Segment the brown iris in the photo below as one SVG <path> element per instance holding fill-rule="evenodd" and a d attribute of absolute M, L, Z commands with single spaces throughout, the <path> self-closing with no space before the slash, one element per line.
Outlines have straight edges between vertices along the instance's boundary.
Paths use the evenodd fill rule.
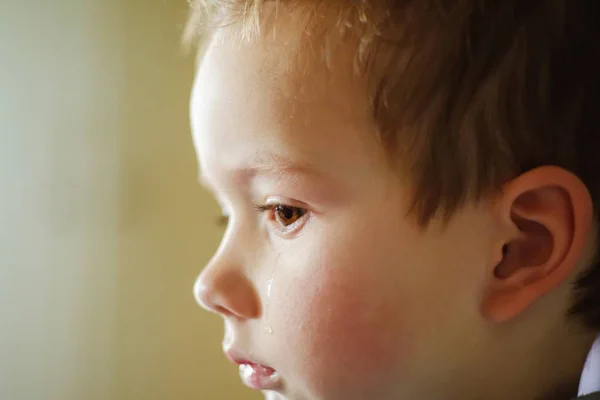
<path fill-rule="evenodd" d="M 306 210 L 297 207 L 293 207 L 284 205 L 276 205 L 273 209 L 274 216 L 277 222 L 286 227 L 291 225 L 296 222 L 306 214 Z"/>

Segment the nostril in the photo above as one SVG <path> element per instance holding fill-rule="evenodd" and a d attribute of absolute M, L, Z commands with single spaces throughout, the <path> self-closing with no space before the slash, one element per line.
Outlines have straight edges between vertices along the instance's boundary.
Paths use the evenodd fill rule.
<path fill-rule="evenodd" d="M 197 303 L 202 307 L 211 312 L 219 314 L 226 317 L 231 317 L 242 320 L 247 319 L 256 318 L 260 312 L 259 301 L 257 294 L 252 283 L 239 269 L 212 268 L 204 271 L 198 278 L 194 286 L 194 293 Z"/>
<path fill-rule="evenodd" d="M 219 305 L 217 305 L 213 308 L 215 312 L 225 316 L 231 316 L 233 315 L 231 311 L 224 307 Z"/>
<path fill-rule="evenodd" d="M 244 299 L 236 299 L 234 293 L 232 299 L 228 294 L 208 289 L 205 287 L 200 290 L 196 296 L 198 304 L 208 311 L 218 314 L 225 317 L 231 317 L 239 319 L 246 319 L 251 317 L 248 312 L 245 311 Z"/>

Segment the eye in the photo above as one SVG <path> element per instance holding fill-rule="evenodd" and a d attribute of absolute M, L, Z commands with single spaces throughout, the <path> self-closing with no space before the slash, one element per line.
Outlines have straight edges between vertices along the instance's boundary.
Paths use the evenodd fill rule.
<path fill-rule="evenodd" d="M 284 227 L 288 227 L 292 225 L 301 219 L 307 212 L 306 210 L 296 207 L 289 206 L 285 205 L 277 205 L 273 208 L 273 212 L 275 220 Z"/>
<path fill-rule="evenodd" d="M 268 213 L 268 218 L 276 227 L 280 234 L 291 234 L 300 230 L 307 219 L 309 212 L 308 210 L 300 207 L 291 206 L 278 203 L 276 204 L 272 204 L 261 206 L 254 206 L 259 213 Z"/>

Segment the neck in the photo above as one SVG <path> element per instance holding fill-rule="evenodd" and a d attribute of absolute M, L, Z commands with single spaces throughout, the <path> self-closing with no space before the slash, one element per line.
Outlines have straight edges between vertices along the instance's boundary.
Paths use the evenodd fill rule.
<path fill-rule="evenodd" d="M 507 392 L 503 398 L 530 400 L 528 399 L 549 400 L 570 400 L 577 397 L 579 383 L 585 362 L 594 339 L 587 335 L 581 336 L 570 334 L 545 344 L 541 343 L 536 348 L 534 342 L 530 345 L 538 352 L 523 353 L 520 360 L 518 354 L 514 355 L 523 368 L 515 369 L 511 379 L 512 385 L 511 392 Z"/>
<path fill-rule="evenodd" d="M 557 387 L 553 390 L 537 398 L 537 400 L 571 400 L 577 397 L 577 381 L 561 385 Z"/>
<path fill-rule="evenodd" d="M 594 335 L 576 332 L 564 326 L 564 323 L 546 326 L 537 325 L 536 329 L 530 331 L 522 330 L 520 336 L 507 331 L 488 342 L 488 351 L 481 349 L 481 355 L 473 365 L 473 382 L 483 382 L 482 387 L 473 387 L 475 391 L 469 399 L 528 400 L 571 400 L 577 396 L 579 382 L 587 356 L 595 339 Z M 539 331 L 552 332 L 552 336 L 541 337 Z"/>

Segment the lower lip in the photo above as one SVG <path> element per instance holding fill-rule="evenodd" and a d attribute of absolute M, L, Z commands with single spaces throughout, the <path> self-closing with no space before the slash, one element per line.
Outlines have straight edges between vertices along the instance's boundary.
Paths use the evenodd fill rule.
<path fill-rule="evenodd" d="M 274 370 L 268 367 L 263 366 L 250 363 L 244 363 L 239 366 L 240 376 L 244 384 L 249 387 L 258 390 L 275 390 L 279 388 L 280 382 L 279 374 Z"/>

